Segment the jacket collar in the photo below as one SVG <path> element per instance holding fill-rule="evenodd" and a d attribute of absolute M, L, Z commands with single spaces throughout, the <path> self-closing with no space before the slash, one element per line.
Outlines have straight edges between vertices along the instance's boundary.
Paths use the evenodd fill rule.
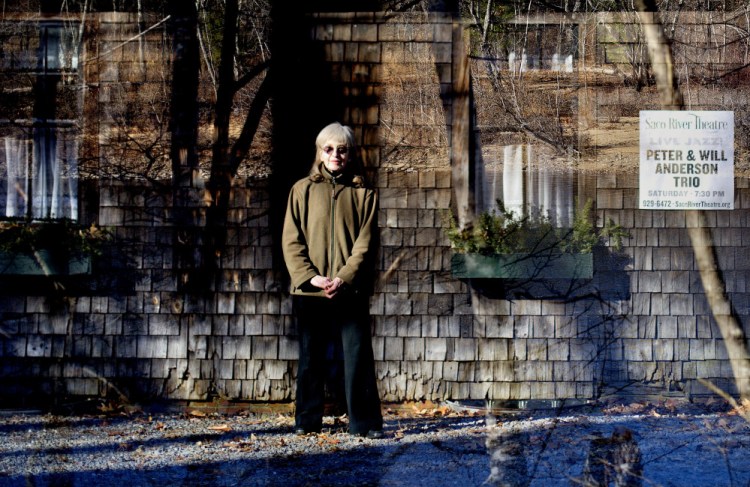
<path fill-rule="evenodd" d="M 321 162 L 320 173 L 327 182 L 338 184 L 351 184 L 352 176 L 347 172 L 343 172 L 335 175 L 328 170 Z"/>

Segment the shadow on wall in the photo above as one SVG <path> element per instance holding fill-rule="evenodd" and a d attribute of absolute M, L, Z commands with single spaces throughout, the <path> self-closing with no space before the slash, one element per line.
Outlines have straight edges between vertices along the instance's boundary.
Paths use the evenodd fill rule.
<path fill-rule="evenodd" d="M 137 333 L 143 333 L 142 329 L 128 330 L 129 316 L 135 315 L 136 287 L 145 277 L 134 259 L 122 250 L 124 246 L 108 242 L 101 255 L 92 257 L 90 270 L 82 273 L 50 275 L 0 275 L 0 291 L 3 295 L 0 317 L 0 354 L 3 372 L 0 387 L 5 392 L 0 399 L 0 408 L 29 407 L 51 407 L 69 401 L 66 383 L 72 371 L 89 379 L 82 395 L 98 395 L 104 377 L 112 377 L 122 373 L 123 360 L 113 360 L 125 342 L 134 342 Z M 123 313 L 122 317 L 107 316 L 108 313 Z"/>
<path fill-rule="evenodd" d="M 521 355 L 508 362 L 509 374 L 507 379 L 516 384 L 525 383 L 528 370 L 540 370 L 575 384 L 572 388 L 558 387 L 548 390 L 549 398 L 563 399 L 577 397 L 591 399 L 598 399 L 613 382 L 627 373 L 617 352 L 623 333 L 631 328 L 626 308 L 630 298 L 630 279 L 625 269 L 630 259 L 626 255 L 609 252 L 607 248 L 594 249 L 594 271 L 592 279 L 471 279 L 472 297 L 481 308 L 483 299 L 511 301 L 506 316 L 497 316 L 498 330 L 493 331 L 509 338 L 509 350 L 520 350 Z M 542 301 L 546 303 L 538 308 L 544 315 L 529 316 L 515 313 L 517 303 L 520 310 L 524 308 L 523 301 Z M 543 363 L 536 363 L 531 357 L 548 357 Z"/>
<path fill-rule="evenodd" d="M 272 141 L 271 209 L 270 222 L 273 239 L 277 244 L 274 250 L 274 268 L 285 268 L 279 243 L 289 190 L 294 183 L 308 173 L 315 156 L 315 139 L 319 131 L 326 125 L 334 121 L 343 121 L 344 106 L 342 94 L 337 91 L 330 71 L 326 69 L 325 54 L 322 47 L 311 39 L 309 21 L 302 9 L 288 8 L 281 2 L 275 2 L 272 12 L 273 31 L 272 42 L 274 62 L 269 73 L 274 78 L 272 98 L 272 115 L 274 122 Z"/>

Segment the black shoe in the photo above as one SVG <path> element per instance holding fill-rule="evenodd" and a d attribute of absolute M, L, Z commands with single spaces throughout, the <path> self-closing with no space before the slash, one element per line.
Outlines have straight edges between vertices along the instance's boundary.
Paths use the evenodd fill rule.
<path fill-rule="evenodd" d="M 369 430 L 366 435 L 367 440 L 368 439 L 383 439 L 385 436 L 383 430 Z"/>

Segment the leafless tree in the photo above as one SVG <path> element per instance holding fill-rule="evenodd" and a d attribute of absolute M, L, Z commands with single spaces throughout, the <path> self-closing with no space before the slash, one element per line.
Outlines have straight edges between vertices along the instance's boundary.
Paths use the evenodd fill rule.
<path fill-rule="evenodd" d="M 750 354 L 747 348 L 747 341 L 743 327 L 733 312 L 731 303 L 726 293 L 726 286 L 720 273 L 711 233 L 706 224 L 706 216 L 703 211 L 689 210 L 687 223 L 688 231 L 696 258 L 704 290 L 713 314 L 725 343 L 739 394 L 741 399 L 750 401 Z M 659 10 L 653 0 L 637 0 L 636 4 L 648 45 L 649 53 L 657 81 L 662 105 L 666 109 L 684 109 L 684 103 L 675 72 L 671 46 L 664 34 L 662 27 L 651 14 Z"/>
<path fill-rule="evenodd" d="M 559 68 L 552 69 L 544 65 L 541 54 L 536 57 L 537 67 L 543 70 L 526 70 L 527 53 L 532 58 L 529 27 L 517 20 L 534 13 L 516 2 L 511 5 L 491 0 L 472 0 L 463 2 L 463 13 L 469 19 L 473 35 L 471 39 L 476 89 L 483 92 L 477 107 L 481 125 L 483 120 L 493 119 L 493 125 L 512 126 L 532 139 L 546 144 L 561 154 L 573 154 L 578 152 L 577 138 L 566 121 L 570 116 L 570 107 L 566 105 L 572 96 L 559 96 L 574 87 Z M 540 52 L 544 43 L 556 43 L 543 28 L 534 33 L 535 44 L 532 48 Z M 538 89 L 551 79 L 557 81 L 559 90 L 551 91 Z"/>

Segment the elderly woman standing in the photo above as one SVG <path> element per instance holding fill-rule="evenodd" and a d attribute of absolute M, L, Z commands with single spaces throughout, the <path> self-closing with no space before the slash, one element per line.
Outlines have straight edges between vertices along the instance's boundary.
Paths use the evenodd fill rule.
<path fill-rule="evenodd" d="M 297 379 L 295 433 L 303 434 L 321 431 L 324 403 L 325 359 L 330 336 L 341 340 L 344 357 L 344 376 L 350 433 L 371 438 L 382 438 L 382 418 L 375 376 L 369 317 L 369 298 L 372 292 L 376 248 L 378 202 L 376 191 L 365 186 L 364 178 L 354 170 L 354 137 L 351 129 L 338 123 L 325 126 L 316 139 L 316 157 L 309 176 L 297 182 L 291 189 L 283 228 L 282 243 L 284 257 L 291 279 L 291 290 L 299 337 L 299 363 Z"/>

